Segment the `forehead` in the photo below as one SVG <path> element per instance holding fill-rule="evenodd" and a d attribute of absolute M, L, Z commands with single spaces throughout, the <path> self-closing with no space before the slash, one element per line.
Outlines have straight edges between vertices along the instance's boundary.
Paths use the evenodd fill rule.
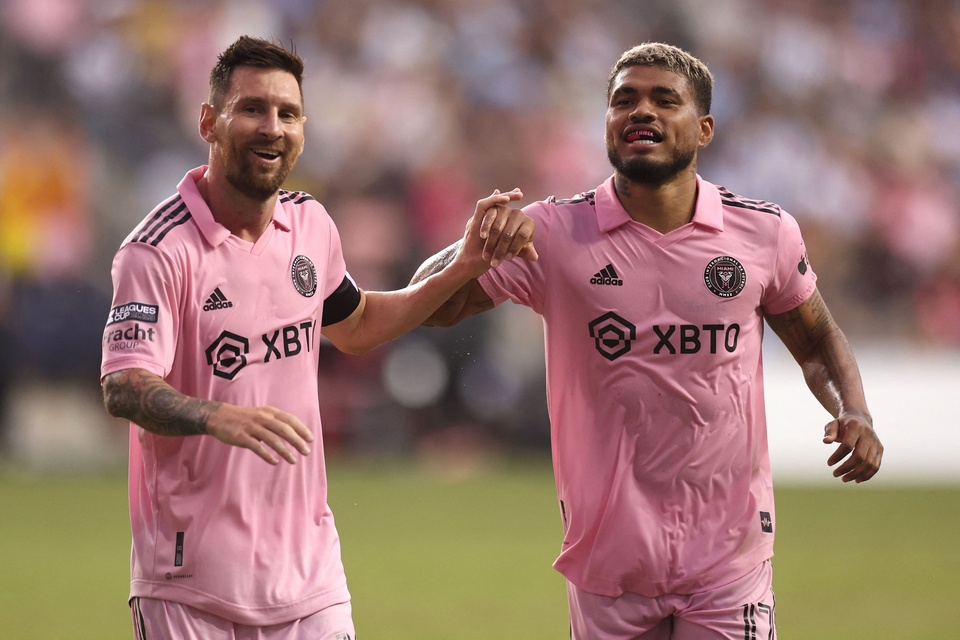
<path fill-rule="evenodd" d="M 619 90 L 629 90 L 636 91 L 656 88 L 669 89 L 687 97 L 692 96 L 692 88 L 687 78 L 664 67 L 645 65 L 632 65 L 621 69 L 614 77 L 611 87 L 611 96 Z"/>
<path fill-rule="evenodd" d="M 302 97 L 300 89 L 295 77 L 289 72 L 277 69 L 266 69 L 248 66 L 241 66 L 234 69 L 231 75 L 230 86 L 226 96 L 228 103 L 244 98 L 252 97 L 286 103 L 302 104 Z"/>

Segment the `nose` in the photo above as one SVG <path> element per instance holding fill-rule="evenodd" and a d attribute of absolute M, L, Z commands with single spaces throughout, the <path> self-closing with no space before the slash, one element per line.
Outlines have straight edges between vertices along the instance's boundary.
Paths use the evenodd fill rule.
<path fill-rule="evenodd" d="M 631 121 L 638 122 L 654 120 L 655 115 L 655 111 L 653 107 L 652 101 L 645 99 L 641 99 L 636 102 L 636 106 L 630 114 Z"/>
<path fill-rule="evenodd" d="M 274 139 L 278 138 L 282 133 L 282 128 L 279 113 L 275 110 L 267 110 L 263 115 L 259 124 L 259 132 L 269 138 Z"/>

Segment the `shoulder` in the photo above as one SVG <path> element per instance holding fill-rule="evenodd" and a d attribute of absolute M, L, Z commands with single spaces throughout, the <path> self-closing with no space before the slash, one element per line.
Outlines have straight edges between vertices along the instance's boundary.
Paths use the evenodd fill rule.
<path fill-rule="evenodd" d="M 123 242 L 123 246 L 132 245 L 138 245 L 159 249 L 163 246 L 168 248 L 182 238 L 183 227 L 191 221 L 192 217 L 191 212 L 180 194 L 175 194 L 157 205 L 134 229 Z"/>
<path fill-rule="evenodd" d="M 597 190 L 582 192 L 570 197 L 562 198 L 552 195 L 545 199 L 531 204 L 524 208 L 524 212 L 536 219 L 548 223 L 552 221 L 585 219 L 591 219 L 595 217 L 597 204 Z"/>
<path fill-rule="evenodd" d="M 595 189 L 589 191 L 585 191 L 568 198 L 558 198 L 555 196 L 548 197 L 543 203 L 571 213 L 575 212 L 579 210 L 595 209 L 597 190 Z"/>
<path fill-rule="evenodd" d="M 324 206 L 312 195 L 303 191 L 294 191 L 280 190 L 278 197 L 277 203 L 284 211 L 288 215 L 294 218 L 300 218 L 314 221 L 321 218 L 325 219 L 329 219 L 328 213 Z"/>
<path fill-rule="evenodd" d="M 784 213 L 781 207 L 777 204 L 762 200 L 748 198 L 734 193 L 722 186 L 717 185 L 713 185 L 719 193 L 722 205 L 729 210 L 744 212 L 754 212 L 760 214 L 766 214 L 779 217 Z"/>
<path fill-rule="evenodd" d="M 800 231 L 796 219 L 778 204 L 766 200 L 750 198 L 734 193 L 722 186 L 716 186 L 723 212 L 724 227 L 729 230 L 737 230 L 742 233 L 751 236 L 759 236 L 769 238 L 773 241 L 777 237 L 785 233 L 789 234 Z"/>
<path fill-rule="evenodd" d="M 309 193 L 302 191 L 292 191 L 281 189 L 278 198 L 279 202 L 283 205 L 290 205 L 291 207 L 309 209 L 319 205 L 322 210 L 319 202 Z"/>
<path fill-rule="evenodd" d="M 177 193 L 164 200 L 140 221 L 120 246 L 114 258 L 114 268 L 132 273 L 160 271 L 182 273 L 188 265 L 197 261 L 206 245 L 196 219 L 181 194 Z"/>
<path fill-rule="evenodd" d="M 303 191 L 296 191 L 280 190 L 277 202 L 282 212 L 276 219 L 282 224 L 287 223 L 290 227 L 303 231 L 307 229 L 328 230 L 336 225 L 324 206 L 312 195 Z"/>

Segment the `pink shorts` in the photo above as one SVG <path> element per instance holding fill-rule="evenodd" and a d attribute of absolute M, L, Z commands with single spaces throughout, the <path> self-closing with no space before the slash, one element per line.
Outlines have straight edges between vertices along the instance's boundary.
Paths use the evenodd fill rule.
<path fill-rule="evenodd" d="M 572 640 L 776 640 L 772 567 L 768 560 L 743 577 L 729 584 L 710 591 L 695 594 L 667 595 L 653 598 L 627 593 L 614 597 L 590 594 L 567 582 Z"/>
<path fill-rule="evenodd" d="M 201 610 L 179 603 L 147 598 L 133 598 L 130 603 L 133 615 L 134 635 L 135 640 L 157 640 L 174 638 L 183 640 L 356 640 L 352 618 L 352 608 L 349 601 L 331 606 L 307 617 L 285 623 L 261 627 L 237 624 Z"/>

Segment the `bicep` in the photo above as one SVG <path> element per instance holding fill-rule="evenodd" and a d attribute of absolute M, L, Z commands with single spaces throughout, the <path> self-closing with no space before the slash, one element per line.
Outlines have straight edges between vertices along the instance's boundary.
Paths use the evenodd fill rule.
<path fill-rule="evenodd" d="M 808 299 L 796 308 L 781 314 L 764 314 L 765 320 L 797 361 L 803 361 L 816 351 L 822 344 L 837 328 L 831 314 L 818 290 L 816 288 Z"/>
<path fill-rule="evenodd" d="M 358 334 L 361 330 L 368 297 L 364 291 L 358 289 L 359 295 L 359 301 L 351 313 L 343 319 L 332 324 L 321 326 L 321 334 L 340 350 L 346 352 L 350 351 L 348 346 L 351 342 L 352 337 Z"/>

